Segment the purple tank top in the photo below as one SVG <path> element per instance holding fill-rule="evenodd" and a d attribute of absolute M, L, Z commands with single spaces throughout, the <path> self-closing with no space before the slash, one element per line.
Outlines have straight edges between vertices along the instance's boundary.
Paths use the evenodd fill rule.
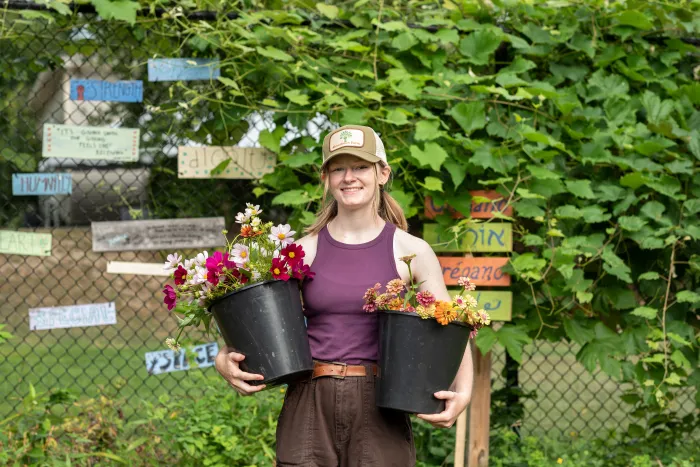
<path fill-rule="evenodd" d="M 393 251 L 393 237 L 397 226 L 387 221 L 382 231 L 374 240 L 360 244 L 346 244 L 333 240 L 325 226 L 318 235 L 316 256 L 310 268 L 316 274 L 313 280 L 305 281 L 302 290 L 311 352 L 314 359 L 357 364 L 378 360 L 378 314 L 365 312 L 362 308 L 364 304 L 363 296 L 366 290 L 378 282 L 385 286 L 388 281 L 399 277 Z"/>

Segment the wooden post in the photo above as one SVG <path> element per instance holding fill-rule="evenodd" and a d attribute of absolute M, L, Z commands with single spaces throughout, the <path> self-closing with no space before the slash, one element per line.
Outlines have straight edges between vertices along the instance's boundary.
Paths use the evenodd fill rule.
<path fill-rule="evenodd" d="M 456 439 L 454 459 L 454 467 L 464 467 L 465 465 L 466 442 L 467 416 L 468 409 L 465 409 L 458 417 L 456 424 Z"/>
<path fill-rule="evenodd" d="M 491 351 L 483 356 L 477 346 L 473 344 L 474 378 L 474 384 L 470 406 L 469 429 L 469 444 L 468 467 L 488 467 L 489 445 L 491 382 L 490 378 L 491 368 Z"/>

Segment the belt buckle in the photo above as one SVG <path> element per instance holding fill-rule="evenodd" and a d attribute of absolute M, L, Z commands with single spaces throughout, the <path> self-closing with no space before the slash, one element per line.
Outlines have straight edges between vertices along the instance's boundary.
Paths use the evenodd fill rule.
<path fill-rule="evenodd" d="M 343 379 L 346 377 L 347 371 L 347 363 L 339 362 L 330 362 L 334 365 L 341 366 L 342 368 L 339 375 L 331 375 L 332 378 Z"/>

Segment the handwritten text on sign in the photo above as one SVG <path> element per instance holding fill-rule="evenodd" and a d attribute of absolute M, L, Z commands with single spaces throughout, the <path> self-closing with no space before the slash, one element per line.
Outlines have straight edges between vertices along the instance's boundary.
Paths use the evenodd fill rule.
<path fill-rule="evenodd" d="M 148 374 L 152 375 L 190 369 L 190 363 L 184 350 L 177 352 L 170 350 L 161 350 L 163 351 L 146 352 L 145 358 Z M 201 368 L 214 366 L 215 358 L 219 350 L 216 342 L 212 343 L 198 345 L 190 348 L 190 350 L 197 354 L 194 358 L 197 367 Z"/>
<path fill-rule="evenodd" d="M 469 192 L 473 198 L 487 198 L 491 201 L 472 200 L 470 211 L 471 218 L 492 218 L 494 212 L 500 212 L 505 215 L 512 216 L 513 212 L 513 206 L 506 205 L 507 199 L 502 195 L 495 191 L 474 190 Z M 426 197 L 425 202 L 425 208 L 424 212 L 427 217 L 431 219 L 439 215 L 444 213 L 446 209 L 455 219 L 464 217 L 461 213 L 448 206 L 436 206 L 431 197 Z"/>
<path fill-rule="evenodd" d="M 492 321 L 512 321 L 512 291 L 474 291 L 467 293 L 477 300 L 479 309 L 484 309 L 489 315 Z M 449 292 L 452 297 L 461 293 L 461 289 L 448 289 Z"/>
<path fill-rule="evenodd" d="M 138 161 L 139 141 L 139 130 L 118 128 L 81 126 L 50 124 L 44 124 L 42 156 L 45 157 L 121 161 Z"/>
<path fill-rule="evenodd" d="M 22 174 L 12 174 L 12 194 L 18 196 L 49 195 L 72 194 L 72 175 L 69 173 L 26 173 Z"/>
<path fill-rule="evenodd" d="M 250 179 L 256 179 L 261 177 L 265 174 L 273 172 L 276 161 L 275 154 L 263 148 L 221 147 L 178 147 L 178 178 L 213 178 Z M 221 174 L 212 176 L 210 171 L 227 158 L 231 161 Z"/>
<path fill-rule="evenodd" d="M 24 232 L 4 230 L 0 230 L 0 254 L 10 254 L 32 256 L 51 256 L 52 236 L 48 233 L 40 233 Z"/>
<path fill-rule="evenodd" d="M 478 286 L 508 286 L 512 283 L 509 275 L 502 272 L 501 268 L 507 264 L 509 258 L 470 257 L 472 258 L 448 257 L 437 257 L 442 268 L 444 281 L 446 285 L 457 285 L 459 277 L 468 277 Z"/>
<path fill-rule="evenodd" d="M 116 324 L 116 311 L 114 302 L 91 304 L 67 306 L 56 307 L 36 308 L 29 310 L 30 330 L 41 330 L 61 328 L 83 327 Z"/>
<path fill-rule="evenodd" d="M 512 251 L 512 225 L 508 223 L 497 223 L 489 222 L 483 223 L 473 224 L 455 240 L 454 236 L 448 232 L 438 235 L 438 224 L 424 224 L 423 236 L 424 240 L 430 244 L 436 252 L 507 252 Z"/>
<path fill-rule="evenodd" d="M 152 82 L 154 81 L 205 80 L 215 79 L 220 76 L 219 59 L 189 58 L 175 59 L 148 59 L 148 80 Z"/>
<path fill-rule="evenodd" d="M 225 236 L 221 233 L 224 228 L 224 217 L 216 217 L 212 218 L 197 218 L 100 222 L 91 222 L 93 252 L 117 251 L 158 250 L 173 250 L 189 248 L 225 246 Z"/>
<path fill-rule="evenodd" d="M 81 101 L 100 101 L 123 102 L 142 102 L 143 98 L 143 85 L 142 81 L 118 81 L 114 82 L 98 80 L 79 79 L 77 80 L 70 80 L 70 99 Z"/>

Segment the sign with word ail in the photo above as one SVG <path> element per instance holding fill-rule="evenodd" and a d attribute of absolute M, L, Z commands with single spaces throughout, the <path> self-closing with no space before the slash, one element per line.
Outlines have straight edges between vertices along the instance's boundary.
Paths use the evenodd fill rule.
<path fill-rule="evenodd" d="M 92 234 L 92 248 L 94 252 L 150 250 L 165 250 L 174 251 L 179 249 L 224 246 L 226 239 L 222 233 L 225 221 L 223 217 L 212 217 L 210 218 L 195 218 L 151 220 L 92 222 L 91 226 Z"/>
<path fill-rule="evenodd" d="M 509 223 L 500 223 L 487 222 L 483 223 L 473 223 L 455 239 L 454 235 L 449 232 L 445 232 L 441 235 L 438 234 L 438 224 L 424 224 L 423 239 L 430 244 L 435 252 L 508 252 L 512 251 L 512 225 Z"/>
<path fill-rule="evenodd" d="M 99 127 L 53 124 L 44 124 L 42 157 L 121 161 L 137 161 L 138 157 L 140 133 L 138 129 Z"/>
<path fill-rule="evenodd" d="M 72 194 L 72 175 L 69 173 L 22 173 L 22 174 L 12 174 L 12 194 L 16 196 L 51 195 L 68 194 Z"/>
<path fill-rule="evenodd" d="M 507 264 L 509 258 L 483 257 L 438 257 L 443 273 L 443 278 L 446 285 L 457 285 L 460 277 L 469 277 L 476 286 L 509 286 L 511 283 L 510 275 L 503 273 L 501 268 Z"/>
<path fill-rule="evenodd" d="M 469 291 L 468 294 L 473 296 L 478 301 L 478 309 L 484 309 L 489 315 L 492 321 L 512 321 L 512 291 Z M 461 289 L 451 289 L 447 289 L 452 297 L 461 293 Z"/>
<path fill-rule="evenodd" d="M 106 325 L 111 325 L 116 324 L 116 311 L 114 302 L 66 306 L 37 308 L 29 309 L 30 330 L 42 330 L 62 328 L 82 327 Z"/>
<path fill-rule="evenodd" d="M 41 233 L 25 232 L 5 230 L 0 230 L 0 254 L 10 254 L 30 256 L 50 256 L 52 245 L 52 235 L 48 233 Z"/>
<path fill-rule="evenodd" d="M 507 199 L 497 192 L 492 190 L 487 191 L 483 190 L 474 190 L 469 192 L 473 198 L 487 198 L 493 201 L 485 201 L 473 199 L 471 203 L 470 214 L 471 218 L 490 218 L 494 217 L 494 212 L 499 212 L 507 216 L 512 216 L 514 208 L 510 205 L 506 205 Z M 446 211 L 452 215 L 452 218 L 458 219 L 464 217 L 461 213 L 446 205 L 436 206 L 431 197 L 426 197 L 425 200 L 424 212 L 427 218 L 432 219 Z"/>
<path fill-rule="evenodd" d="M 160 351 L 146 352 L 145 357 L 146 366 L 149 375 L 153 375 L 177 371 L 188 370 L 192 367 L 186 351 L 182 350 L 175 352 L 172 350 L 162 350 Z M 216 342 L 189 347 L 189 350 L 197 355 L 193 357 L 195 366 L 201 368 L 213 366 L 215 362 L 215 358 L 219 350 Z"/>
<path fill-rule="evenodd" d="M 167 59 L 148 59 L 148 80 L 152 82 L 155 81 L 166 81 L 209 80 L 218 78 L 220 75 L 220 65 L 218 59 L 195 58 L 171 58 Z"/>
<path fill-rule="evenodd" d="M 106 273 L 117 274 L 129 274 L 155 276 L 168 276 L 171 274 L 164 270 L 164 263 L 148 263 L 134 262 L 112 261 L 108 261 Z"/>
<path fill-rule="evenodd" d="M 123 102 L 142 102 L 143 98 L 143 84 L 141 80 L 125 81 L 119 81 L 113 82 L 109 81 L 86 79 L 70 79 L 70 99 L 81 101 L 100 101 Z"/>
<path fill-rule="evenodd" d="M 273 172 L 276 161 L 276 155 L 264 148 L 222 147 L 207 146 L 203 147 L 182 147 L 178 147 L 178 178 L 219 178 L 242 179 L 256 179 L 261 177 L 265 174 Z M 222 173 L 212 176 L 210 171 L 227 159 L 231 159 Z"/>

